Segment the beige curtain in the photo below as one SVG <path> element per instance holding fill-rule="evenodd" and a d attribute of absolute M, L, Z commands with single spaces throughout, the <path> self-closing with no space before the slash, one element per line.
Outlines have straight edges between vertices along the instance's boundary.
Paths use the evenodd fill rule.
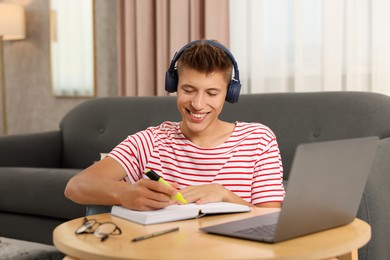
<path fill-rule="evenodd" d="M 166 70 L 175 52 L 190 41 L 203 38 L 217 40 L 227 46 L 229 42 L 229 0 L 119 0 L 118 20 L 119 26 L 119 53 L 119 96 L 141 96 L 166 95 L 164 88 Z"/>

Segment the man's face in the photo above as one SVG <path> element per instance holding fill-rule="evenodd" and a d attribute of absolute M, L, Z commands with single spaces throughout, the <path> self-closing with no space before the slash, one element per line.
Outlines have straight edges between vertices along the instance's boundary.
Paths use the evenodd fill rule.
<path fill-rule="evenodd" d="M 194 135 L 200 135 L 209 133 L 209 131 L 215 131 L 219 120 L 218 117 L 222 110 L 227 92 L 227 83 L 223 72 L 219 71 L 207 74 L 188 68 L 183 68 L 179 76 L 177 94 L 177 102 L 178 108 L 182 116 L 182 124 L 181 129 L 184 134 L 189 138 Z"/>

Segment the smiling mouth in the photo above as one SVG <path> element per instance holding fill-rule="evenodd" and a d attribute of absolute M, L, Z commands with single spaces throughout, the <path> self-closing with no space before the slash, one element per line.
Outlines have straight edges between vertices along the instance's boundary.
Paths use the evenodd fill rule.
<path fill-rule="evenodd" d="M 195 113 L 191 111 L 187 110 L 190 114 L 191 116 L 197 119 L 201 119 L 205 117 L 208 113 Z"/>

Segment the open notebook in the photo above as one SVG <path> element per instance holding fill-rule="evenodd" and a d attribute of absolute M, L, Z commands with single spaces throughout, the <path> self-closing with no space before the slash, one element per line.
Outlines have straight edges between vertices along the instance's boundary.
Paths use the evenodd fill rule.
<path fill-rule="evenodd" d="M 215 203 L 211 203 L 199 205 L 194 203 L 191 203 L 183 205 L 171 205 L 165 208 L 157 210 L 147 211 L 140 211 L 132 210 L 119 206 L 114 206 L 111 211 L 112 215 L 135 222 L 144 225 L 168 222 L 181 220 L 195 218 L 210 214 L 223 214 L 230 213 L 247 212 L 251 210 L 248 206 L 237 204 L 225 202 L 217 202 Z"/>

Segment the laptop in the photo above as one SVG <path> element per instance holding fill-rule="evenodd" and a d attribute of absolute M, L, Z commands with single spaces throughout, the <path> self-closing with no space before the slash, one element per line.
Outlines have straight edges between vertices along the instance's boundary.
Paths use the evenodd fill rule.
<path fill-rule="evenodd" d="M 204 232 L 220 235 L 269 243 L 274 243 L 347 224 L 353 221 L 357 213 L 368 176 L 370 172 L 379 139 L 378 137 L 359 138 L 303 144 L 297 147 L 292 166 L 285 199 L 279 212 L 262 215 L 216 225 L 200 228 Z"/>

